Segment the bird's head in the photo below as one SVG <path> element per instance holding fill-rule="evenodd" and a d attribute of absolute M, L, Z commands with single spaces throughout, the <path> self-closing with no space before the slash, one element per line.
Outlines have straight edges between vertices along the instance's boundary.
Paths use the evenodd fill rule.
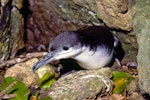
<path fill-rule="evenodd" d="M 34 72 L 38 69 L 44 65 L 56 60 L 71 58 L 72 58 L 77 55 L 81 53 L 82 51 L 83 50 L 79 47 L 81 47 L 81 43 L 79 43 L 79 37 L 77 33 L 73 31 L 69 31 L 62 33 L 57 36 L 56 37 L 56 38 L 51 41 L 49 45 L 49 51 L 47 55 L 33 66 L 33 72 Z"/>

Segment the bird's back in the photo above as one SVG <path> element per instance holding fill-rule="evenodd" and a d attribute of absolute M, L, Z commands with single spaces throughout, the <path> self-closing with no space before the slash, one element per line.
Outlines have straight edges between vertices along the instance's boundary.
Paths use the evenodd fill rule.
<path fill-rule="evenodd" d="M 76 32 L 79 33 L 79 34 L 81 41 L 84 45 L 89 45 L 90 43 L 91 49 L 95 49 L 95 48 L 97 45 L 102 46 L 102 45 L 108 47 L 106 48 L 112 49 L 114 46 L 114 39 L 113 35 L 109 29 L 107 27 L 103 26 L 91 26 L 93 27 L 89 27 L 81 29 L 80 29 Z"/>

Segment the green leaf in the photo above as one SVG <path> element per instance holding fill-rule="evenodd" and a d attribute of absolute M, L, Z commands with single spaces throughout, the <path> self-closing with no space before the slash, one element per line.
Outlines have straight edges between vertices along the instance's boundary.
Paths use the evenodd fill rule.
<path fill-rule="evenodd" d="M 45 90 L 49 88 L 56 80 L 55 77 L 50 73 L 48 72 L 44 74 L 40 80 L 39 83 L 40 88 L 44 89 Z"/>
<path fill-rule="evenodd" d="M 4 83 L 3 83 L 1 88 L 0 89 L 1 92 L 3 90 L 7 87 L 12 83 L 15 82 L 17 83 L 5 93 L 8 94 L 16 94 L 16 97 L 8 99 L 9 100 L 28 100 L 28 97 L 30 92 L 27 86 L 23 83 L 12 77 L 7 77 L 4 79 Z"/>
<path fill-rule="evenodd" d="M 113 89 L 113 93 L 118 93 L 118 94 L 122 92 L 126 87 L 131 80 L 132 82 L 133 76 L 131 74 L 124 72 L 114 71 L 113 74 L 114 78 L 113 76 L 113 80 L 115 84 L 115 88 Z"/>
<path fill-rule="evenodd" d="M 38 97 L 40 93 L 40 92 L 41 91 L 37 90 L 34 95 L 37 99 Z"/>

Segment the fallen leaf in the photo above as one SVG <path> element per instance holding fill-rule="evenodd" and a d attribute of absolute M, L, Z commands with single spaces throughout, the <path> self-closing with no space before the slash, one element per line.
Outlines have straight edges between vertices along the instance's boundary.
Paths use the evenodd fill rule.
<path fill-rule="evenodd" d="M 115 86 L 113 90 L 113 93 L 117 93 L 118 94 L 122 92 L 126 87 L 129 82 L 133 79 L 133 76 L 131 74 L 124 72 L 114 71 L 113 74 L 114 78 L 113 76 L 113 79 Z"/>

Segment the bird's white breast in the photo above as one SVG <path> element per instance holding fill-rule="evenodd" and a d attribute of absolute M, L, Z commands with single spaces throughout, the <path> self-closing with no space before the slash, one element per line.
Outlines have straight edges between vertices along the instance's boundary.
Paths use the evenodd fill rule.
<path fill-rule="evenodd" d="M 110 63 L 111 60 L 113 55 L 113 51 L 110 53 L 108 53 L 108 51 L 105 47 L 97 48 L 97 50 L 95 51 L 90 50 L 90 48 L 88 47 L 84 47 L 80 49 L 82 49 L 82 52 L 78 55 L 74 57 L 75 61 L 76 59 L 78 63 L 82 68 L 87 69 L 97 69 L 105 66 Z"/>

